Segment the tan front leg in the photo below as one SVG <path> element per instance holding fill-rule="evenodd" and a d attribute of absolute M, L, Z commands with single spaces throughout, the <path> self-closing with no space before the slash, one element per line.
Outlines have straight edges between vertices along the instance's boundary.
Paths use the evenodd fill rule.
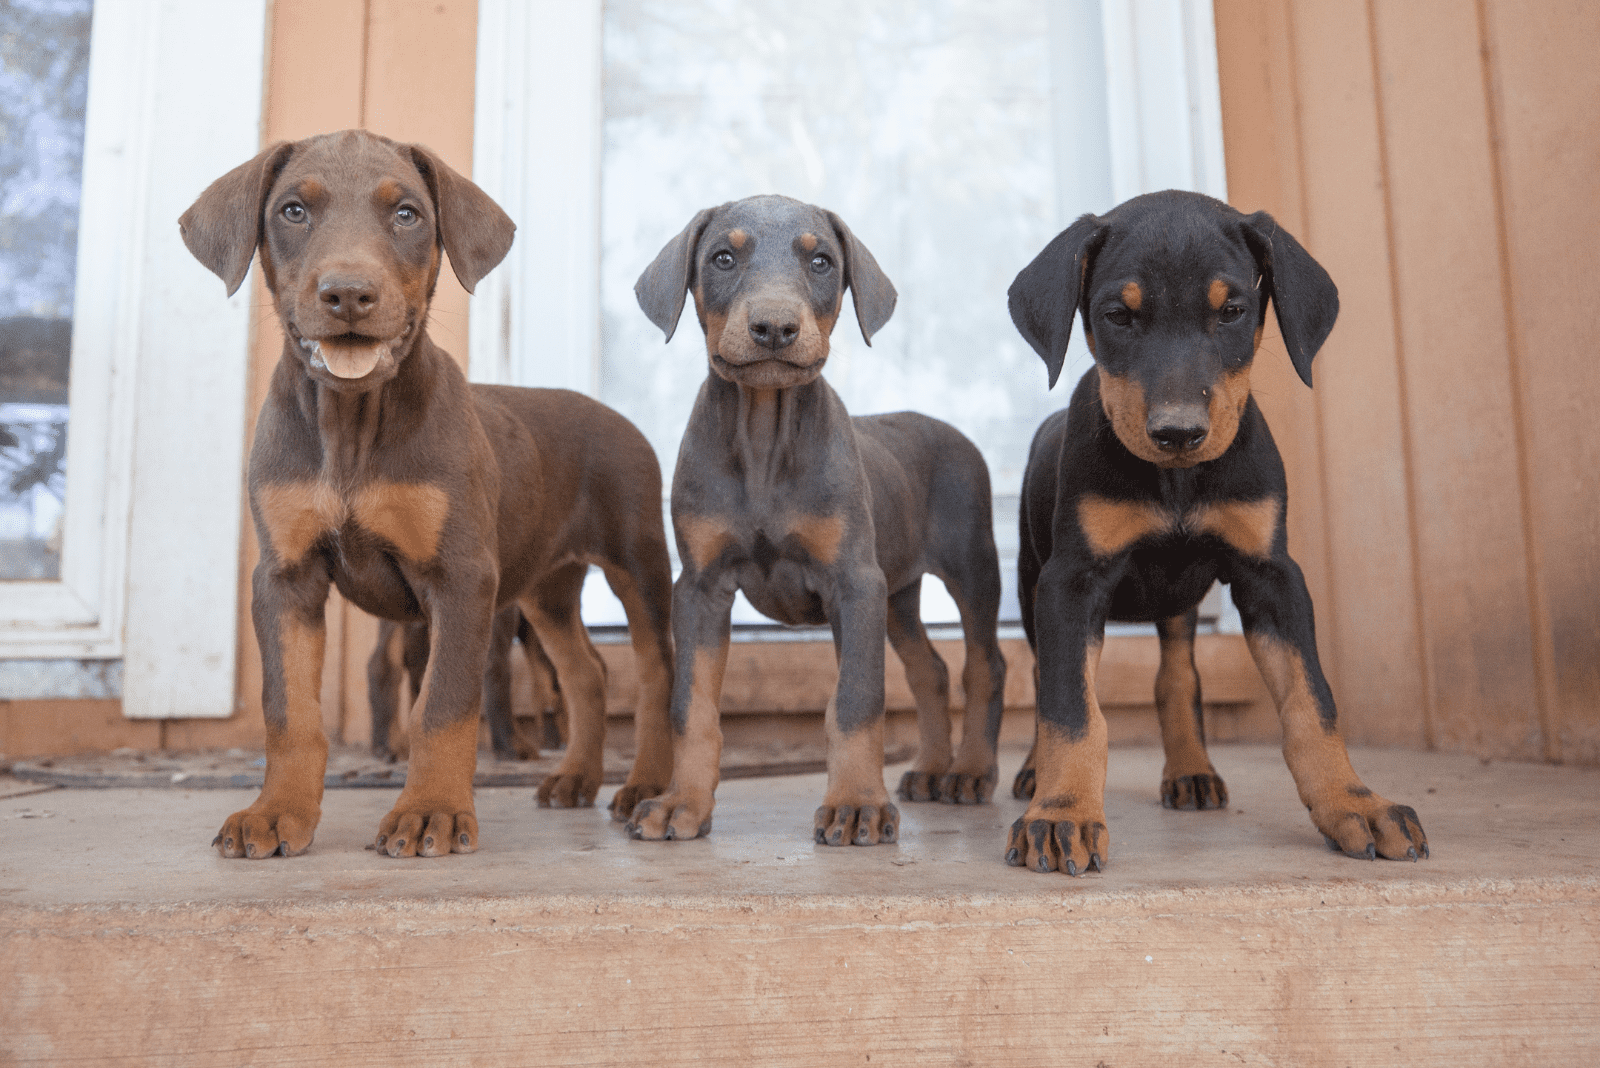
<path fill-rule="evenodd" d="M 1414 808 L 1393 803 L 1369 790 L 1355 774 L 1338 728 L 1324 718 L 1301 653 L 1291 645 L 1263 632 L 1246 634 L 1250 650 L 1279 709 L 1285 759 L 1295 781 L 1300 798 L 1330 847 L 1355 857 L 1415 860 L 1428 855 L 1428 843 Z"/>
<path fill-rule="evenodd" d="M 842 731 L 838 721 L 837 700 L 831 697 L 824 716 L 827 741 L 828 788 L 823 802 L 814 815 L 814 834 L 817 844 L 836 845 L 846 844 L 865 845 L 896 842 L 898 835 L 899 812 L 891 802 L 883 781 L 884 728 L 882 715 L 848 733 Z"/>
<path fill-rule="evenodd" d="M 1097 642 L 1086 647 L 1082 674 L 1086 709 L 1085 729 L 1075 738 L 1040 718 L 1033 755 L 1036 786 L 1027 812 L 1011 826 L 1006 862 L 1040 872 L 1059 870 L 1071 876 L 1090 869 L 1102 870 L 1109 857 L 1109 835 L 1103 808 L 1108 754 L 1107 726 L 1095 693 L 1095 679 L 1101 645 Z"/>
<path fill-rule="evenodd" d="M 728 640 L 725 633 L 721 645 L 692 650 L 687 679 L 680 677 L 675 685 L 681 688 L 687 683 L 688 699 L 684 726 L 673 742 L 673 779 L 667 790 L 658 797 L 639 801 L 627 823 L 628 832 L 638 840 L 684 840 L 710 834 L 715 790 L 720 781 L 720 756 L 722 744 L 719 708 L 720 695 L 728 652 Z M 683 651 L 678 652 L 680 673 L 684 670 Z"/>
<path fill-rule="evenodd" d="M 262 792 L 251 806 L 228 817 L 212 844 L 226 857 L 261 859 L 274 855 L 292 856 L 304 853 L 312 843 L 320 817 L 328 744 L 323 732 L 320 693 L 325 637 L 320 608 L 314 622 L 289 612 L 275 612 L 276 597 L 264 591 L 258 581 L 255 615 L 263 662 L 266 729 L 266 771 Z"/>

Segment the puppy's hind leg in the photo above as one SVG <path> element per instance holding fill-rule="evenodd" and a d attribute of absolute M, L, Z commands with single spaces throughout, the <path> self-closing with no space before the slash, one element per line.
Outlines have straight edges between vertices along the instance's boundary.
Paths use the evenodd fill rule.
<path fill-rule="evenodd" d="M 531 596 L 520 597 L 519 604 L 555 670 L 569 719 L 569 741 L 565 758 L 538 788 L 538 802 L 541 807 L 586 807 L 592 805 L 602 781 L 605 725 L 605 668 L 590 640 L 579 614 L 579 600 L 588 565 L 574 564 L 562 568 L 543 580 Z"/>
<path fill-rule="evenodd" d="M 905 801 L 920 802 L 941 800 L 940 785 L 952 762 L 949 686 L 949 672 L 943 660 L 933 648 L 920 619 L 920 575 L 918 579 L 888 598 L 887 632 L 890 643 L 902 664 L 916 703 L 919 732 L 919 747 L 913 767 L 903 774 L 896 795 Z"/>
<path fill-rule="evenodd" d="M 1199 611 L 1192 608 L 1186 614 L 1157 621 L 1161 655 L 1155 690 L 1156 702 L 1166 760 L 1161 783 L 1161 800 L 1165 807 L 1177 809 L 1224 809 L 1228 801 L 1226 786 L 1213 767 L 1206 752 L 1200 682 L 1194 659 L 1194 643 Z"/>

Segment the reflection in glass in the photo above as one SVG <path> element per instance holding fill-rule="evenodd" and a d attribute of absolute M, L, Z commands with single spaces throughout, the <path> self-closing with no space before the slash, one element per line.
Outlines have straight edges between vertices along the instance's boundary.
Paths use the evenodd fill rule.
<path fill-rule="evenodd" d="M 49 580 L 59 578 L 68 420 L 68 386 L 92 0 L 0 0 L 0 580 Z"/>

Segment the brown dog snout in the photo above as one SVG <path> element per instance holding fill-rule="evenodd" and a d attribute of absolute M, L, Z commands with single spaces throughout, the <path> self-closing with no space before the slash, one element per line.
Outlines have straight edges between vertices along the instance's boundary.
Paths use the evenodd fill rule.
<path fill-rule="evenodd" d="M 748 314 L 748 333 L 757 346 L 776 352 L 791 346 L 800 335 L 802 323 L 802 316 L 799 308 L 789 302 L 763 300 L 750 303 Z"/>
<path fill-rule="evenodd" d="M 319 277 L 317 288 L 317 298 L 327 314 L 352 325 L 369 316 L 379 305 L 380 287 L 376 281 L 357 273 L 346 271 L 330 271 Z"/>
<path fill-rule="evenodd" d="M 1197 449 L 1205 442 L 1210 430 L 1209 412 L 1205 406 L 1198 404 L 1163 404 L 1152 406 L 1147 414 L 1146 432 L 1152 442 L 1164 453 L 1179 454 Z"/>

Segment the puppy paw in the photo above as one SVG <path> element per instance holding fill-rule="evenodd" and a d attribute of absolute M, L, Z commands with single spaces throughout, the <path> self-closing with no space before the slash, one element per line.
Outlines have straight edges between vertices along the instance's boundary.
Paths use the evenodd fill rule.
<path fill-rule="evenodd" d="M 1006 858 L 1008 864 L 1039 872 L 1059 871 L 1075 876 L 1090 870 L 1103 871 L 1109 856 L 1109 837 L 1103 811 L 1081 810 L 1068 805 L 1047 806 L 1035 804 L 1009 830 Z"/>
<path fill-rule="evenodd" d="M 830 805 L 826 803 L 817 809 L 814 818 L 814 839 L 816 843 L 830 846 L 890 844 L 898 841 L 899 813 L 895 805 L 885 798 L 881 803 L 856 806 L 847 804 Z"/>
<path fill-rule="evenodd" d="M 608 807 L 611 819 L 621 822 L 628 822 L 638 805 L 645 800 L 661 795 L 666 789 L 665 785 L 647 782 L 632 783 L 623 784 L 614 795 Z"/>
<path fill-rule="evenodd" d="M 470 803 L 465 808 L 428 803 L 410 804 L 403 799 L 380 822 L 374 845 L 378 853 L 393 857 L 438 857 L 453 853 L 470 853 L 476 851 L 478 839 L 478 825 Z"/>
<path fill-rule="evenodd" d="M 600 770 L 571 772 L 558 769 L 543 780 L 537 791 L 537 803 L 540 808 L 552 807 L 563 808 L 591 807 L 598 793 L 602 777 Z"/>
<path fill-rule="evenodd" d="M 312 804 L 289 805 L 277 804 L 259 804 L 229 815 L 211 844 L 225 858 L 263 859 L 276 855 L 288 857 L 303 854 L 310 848 L 320 816 L 320 807 Z"/>
<path fill-rule="evenodd" d="M 1415 860 L 1429 857 L 1429 845 L 1415 810 L 1408 806 L 1396 804 L 1360 786 L 1346 788 L 1346 796 L 1316 803 L 1311 808 L 1311 818 L 1330 848 L 1357 859 L 1373 859 L 1378 856 L 1396 860 Z"/>
<path fill-rule="evenodd" d="M 638 801 L 624 826 L 633 839 L 660 841 L 686 840 L 706 836 L 711 832 L 714 801 L 710 791 L 670 789 L 663 795 Z"/>
<path fill-rule="evenodd" d="M 915 803 L 937 801 L 941 799 L 940 784 L 944 776 L 941 772 L 925 771 L 912 769 L 903 774 L 895 794 L 901 800 Z"/>
<path fill-rule="evenodd" d="M 1161 801 L 1165 808 L 1200 810 L 1225 808 L 1228 803 L 1228 793 L 1224 782 L 1221 777 L 1212 772 L 1164 778 L 1161 784 Z"/>
<path fill-rule="evenodd" d="M 998 767 L 991 763 L 986 769 L 972 770 L 954 767 L 940 779 L 938 800 L 953 804 L 979 804 L 988 802 L 992 796 L 998 780 Z"/>

